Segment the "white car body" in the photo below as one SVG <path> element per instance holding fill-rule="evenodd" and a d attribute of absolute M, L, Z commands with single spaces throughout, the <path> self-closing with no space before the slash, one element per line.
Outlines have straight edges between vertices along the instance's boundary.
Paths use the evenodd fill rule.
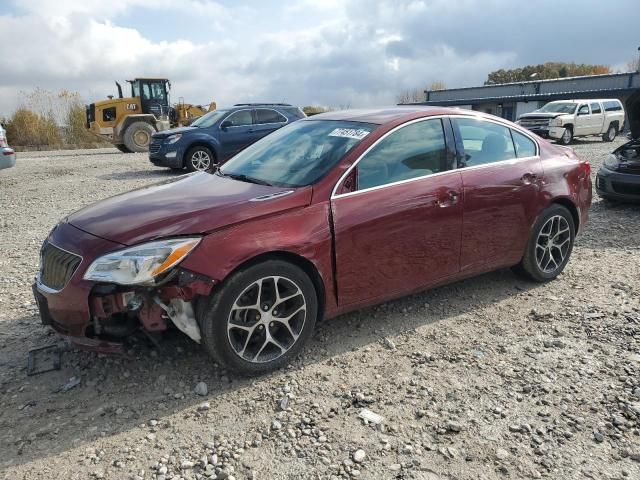
<path fill-rule="evenodd" d="M 538 110 L 521 116 L 517 123 L 540 135 L 561 141 L 561 143 L 570 143 L 573 138 L 597 135 L 602 136 L 604 141 L 612 141 L 615 137 L 624 127 L 625 112 L 622 103 L 616 99 L 587 99 L 583 100 L 565 100 L 550 102 Z M 570 129 L 570 134 L 566 132 Z"/>
<path fill-rule="evenodd" d="M 4 169 L 9 168 L 14 166 L 16 162 L 16 157 L 15 153 L 13 149 L 9 148 L 6 138 L 6 133 L 3 127 L 0 124 L 0 169 Z"/>

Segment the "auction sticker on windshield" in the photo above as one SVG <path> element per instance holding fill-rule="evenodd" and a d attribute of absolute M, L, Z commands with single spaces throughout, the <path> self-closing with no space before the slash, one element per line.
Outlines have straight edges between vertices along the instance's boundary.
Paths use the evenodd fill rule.
<path fill-rule="evenodd" d="M 366 130 L 362 129 L 342 128 L 337 128 L 330 132 L 328 136 L 337 137 L 347 138 L 351 138 L 361 140 L 367 136 L 370 132 Z"/>

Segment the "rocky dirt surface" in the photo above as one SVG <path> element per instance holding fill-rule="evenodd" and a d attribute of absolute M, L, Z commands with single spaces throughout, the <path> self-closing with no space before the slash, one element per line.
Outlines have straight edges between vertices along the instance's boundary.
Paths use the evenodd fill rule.
<path fill-rule="evenodd" d="M 141 341 L 131 347 L 128 360 L 69 350 L 63 353 L 61 370 L 30 377 L 26 374 L 27 350 L 59 342 L 58 337 L 40 324 L 29 288 L 37 269 L 39 247 L 53 225 L 65 215 L 93 201 L 177 175 L 151 166 L 143 154 L 120 154 L 113 150 L 20 154 L 17 167 L 0 174 L 0 479 L 326 479 L 349 478 L 384 479 L 640 479 L 640 207 L 604 203 L 595 197 L 587 230 L 578 240 L 570 265 L 557 281 L 544 285 L 529 283 L 506 269 L 321 323 L 302 356 L 288 368 L 253 380 L 236 377 L 215 366 L 196 343 L 174 334 L 157 349 Z M 594 140 L 577 143 L 574 150 L 592 162 L 594 172 L 614 145 Z M 367 410 L 382 417 L 359 418 Z"/>

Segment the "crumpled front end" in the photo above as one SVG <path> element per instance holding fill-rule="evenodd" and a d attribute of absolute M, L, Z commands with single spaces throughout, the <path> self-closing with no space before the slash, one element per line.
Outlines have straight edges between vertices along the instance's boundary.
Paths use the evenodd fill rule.
<path fill-rule="evenodd" d="M 152 286 L 122 285 L 84 280 L 84 274 L 95 259 L 107 253 L 122 249 L 123 245 L 94 236 L 67 223 L 60 223 L 44 243 L 41 251 L 40 268 L 33 290 L 43 324 L 49 325 L 59 333 L 68 338 L 78 347 L 100 351 L 104 353 L 123 353 L 122 340 L 140 330 L 149 334 L 165 331 L 172 324 L 196 341 L 200 341 L 200 334 L 195 315 L 195 305 L 210 293 L 214 283 L 211 279 L 190 271 L 176 267 Z"/>

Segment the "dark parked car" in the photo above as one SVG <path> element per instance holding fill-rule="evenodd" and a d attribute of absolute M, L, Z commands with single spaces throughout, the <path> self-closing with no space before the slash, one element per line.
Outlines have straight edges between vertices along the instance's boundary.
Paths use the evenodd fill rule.
<path fill-rule="evenodd" d="M 513 267 L 535 281 L 547 282 L 562 272 L 570 257 L 576 234 L 585 226 L 591 201 L 590 164 L 576 157 L 571 149 L 550 144 L 512 123 L 486 114 L 444 108 L 412 107 L 331 112 L 294 122 L 245 149 L 213 174 L 199 172 L 107 199 L 68 216 L 53 230 L 42 247 L 41 268 L 34 290 L 43 322 L 82 346 L 117 352 L 123 338 L 139 329 L 160 333 L 173 324 L 203 346 L 219 362 L 241 373 L 259 373 L 281 366 L 297 354 L 311 334 L 317 320 L 499 268 Z"/>
<path fill-rule="evenodd" d="M 610 200 L 619 201 L 640 202 L 640 93 L 635 93 L 626 102 L 626 109 L 631 130 L 629 135 L 630 141 L 619 147 L 605 159 L 603 166 L 599 169 L 596 179 L 596 190 L 600 197 Z"/>
<path fill-rule="evenodd" d="M 287 104 L 238 104 L 231 108 L 212 111 L 197 119 L 189 126 L 161 131 L 153 134 L 149 150 L 149 159 L 154 165 L 179 169 L 185 168 L 190 171 L 209 171 L 220 165 L 243 149 L 272 132 L 292 122 L 305 117 L 301 109 Z"/>

